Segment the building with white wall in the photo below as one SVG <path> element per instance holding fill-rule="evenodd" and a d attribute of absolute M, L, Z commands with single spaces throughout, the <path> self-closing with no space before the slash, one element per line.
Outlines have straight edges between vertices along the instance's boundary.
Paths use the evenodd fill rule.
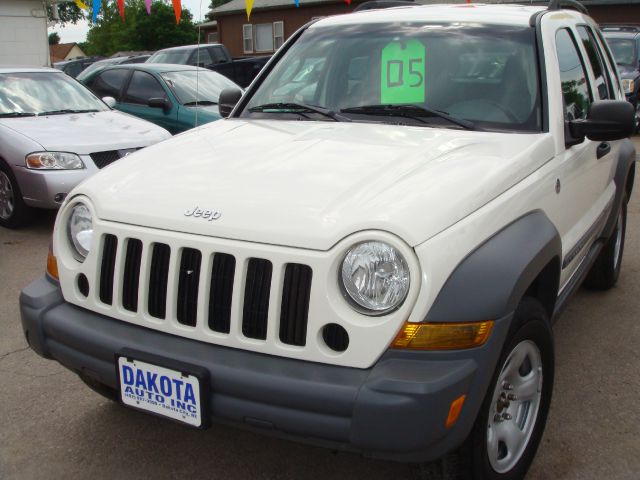
<path fill-rule="evenodd" d="M 44 0 L 0 0 L 0 65 L 33 66 L 49 66 L 49 50 L 47 28 L 47 19 Z"/>

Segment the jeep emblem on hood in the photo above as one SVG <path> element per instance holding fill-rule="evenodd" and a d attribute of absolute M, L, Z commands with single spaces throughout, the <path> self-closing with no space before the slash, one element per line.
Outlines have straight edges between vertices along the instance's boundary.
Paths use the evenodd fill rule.
<path fill-rule="evenodd" d="M 197 205 L 194 209 L 188 210 L 184 212 L 184 215 L 187 216 L 199 217 L 211 221 L 219 219 L 221 217 L 221 213 L 214 210 L 210 210 L 200 209 Z"/>

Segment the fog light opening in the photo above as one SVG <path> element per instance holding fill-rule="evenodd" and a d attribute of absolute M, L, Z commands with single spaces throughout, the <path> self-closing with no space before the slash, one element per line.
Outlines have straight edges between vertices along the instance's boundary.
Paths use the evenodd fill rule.
<path fill-rule="evenodd" d="M 88 296 L 90 288 L 89 285 L 88 278 L 83 274 L 79 274 L 77 277 L 77 286 L 79 291 L 85 298 Z"/>

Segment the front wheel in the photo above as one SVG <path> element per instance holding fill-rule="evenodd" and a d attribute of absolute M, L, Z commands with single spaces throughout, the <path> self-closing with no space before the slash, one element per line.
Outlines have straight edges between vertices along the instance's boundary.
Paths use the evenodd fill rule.
<path fill-rule="evenodd" d="M 0 226 L 8 228 L 18 228 L 23 226 L 31 220 L 33 213 L 33 209 L 26 205 L 22 198 L 21 192 L 14 175 L 10 168 L 0 160 Z"/>
<path fill-rule="evenodd" d="M 460 449 L 441 460 L 440 478 L 483 480 L 519 480 L 524 478 L 532 462 L 543 434 L 550 405 L 554 375 L 554 352 L 552 335 L 547 312 L 536 299 L 524 298 L 515 312 L 513 322 L 491 382 L 471 433 Z M 436 478 L 432 474 L 423 478 Z"/>

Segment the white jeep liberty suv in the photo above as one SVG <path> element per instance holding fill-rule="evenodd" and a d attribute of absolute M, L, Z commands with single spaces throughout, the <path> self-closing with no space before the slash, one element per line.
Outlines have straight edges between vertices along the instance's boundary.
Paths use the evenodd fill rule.
<path fill-rule="evenodd" d="M 382 458 L 423 463 L 456 452 L 462 474 L 481 479 L 513 479 L 525 476 L 542 435 L 552 394 L 554 355 L 551 325 L 582 281 L 599 290 L 612 287 L 618 278 L 623 250 L 627 205 L 634 179 L 633 108 L 625 101 L 612 57 L 594 21 L 580 10 L 562 8 L 556 0 L 547 8 L 512 5 L 454 5 L 408 6 L 330 17 L 305 25 L 286 42 L 244 94 L 230 89 L 220 97 L 226 119 L 191 131 L 123 159 L 74 189 L 58 214 L 46 275 L 25 288 L 20 299 L 24 333 L 32 349 L 76 372 L 91 388 L 128 406 L 201 428 L 218 419 L 272 434 Z"/>

